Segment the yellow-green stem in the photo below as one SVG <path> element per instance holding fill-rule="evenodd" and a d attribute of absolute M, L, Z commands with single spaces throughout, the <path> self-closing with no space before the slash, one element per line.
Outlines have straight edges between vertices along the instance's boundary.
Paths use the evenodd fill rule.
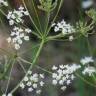
<path fill-rule="evenodd" d="M 39 56 L 44 44 L 44 40 L 42 40 L 42 41 L 36 55 L 31 65 L 30 66 L 30 67 L 25 75 L 26 76 L 27 75 L 29 70 L 31 70 L 33 66 L 36 62 Z M 18 83 L 17 86 L 10 92 L 13 93 L 18 89 L 20 84 L 23 80 L 24 78 L 20 81 L 19 85 Z"/>

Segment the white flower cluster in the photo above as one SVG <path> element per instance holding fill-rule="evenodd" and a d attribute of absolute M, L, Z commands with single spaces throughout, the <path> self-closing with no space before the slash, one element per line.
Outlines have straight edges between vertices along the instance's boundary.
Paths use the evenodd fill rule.
<path fill-rule="evenodd" d="M 44 74 L 38 74 L 36 73 L 32 74 L 32 71 L 29 71 L 27 76 L 25 76 L 21 84 L 20 85 L 21 88 L 23 89 L 27 87 L 28 87 L 28 92 L 32 92 L 35 91 L 37 93 L 35 94 L 40 94 L 41 93 L 41 89 L 44 85 L 44 80 L 43 82 L 44 78 Z"/>
<path fill-rule="evenodd" d="M 8 5 L 7 1 L 3 0 L 0 0 L 0 5 L 8 6 Z"/>
<path fill-rule="evenodd" d="M 88 74 L 90 76 L 92 76 L 95 72 L 96 74 L 96 68 L 89 66 L 85 67 L 85 68 L 82 73 L 85 75 Z"/>
<path fill-rule="evenodd" d="M 23 23 L 23 21 L 22 17 L 27 16 L 29 15 L 28 11 L 24 10 L 24 7 L 21 6 L 17 9 L 19 10 L 9 11 L 9 12 L 7 16 L 8 21 L 9 19 L 9 24 L 12 25 L 16 24 L 15 23 L 15 22 L 18 23 Z"/>
<path fill-rule="evenodd" d="M 52 84 L 55 85 L 59 84 L 61 86 L 61 90 L 65 90 L 68 84 L 69 85 L 70 84 L 72 80 L 74 80 L 75 77 L 74 72 L 78 70 L 80 67 L 81 69 L 81 66 L 76 64 L 73 64 L 69 65 L 59 65 L 59 67 L 53 66 L 52 71 L 53 69 L 52 79 L 53 77 Z"/>
<path fill-rule="evenodd" d="M 74 27 L 69 24 L 67 24 L 63 19 L 62 21 L 57 23 L 58 24 L 54 23 L 53 22 L 52 27 L 54 27 L 54 31 L 56 32 L 61 31 L 63 35 L 74 33 L 75 31 Z M 73 36 L 69 36 L 69 41 L 72 41 L 74 39 Z"/>
<path fill-rule="evenodd" d="M 85 65 L 91 63 L 95 62 L 94 61 L 92 57 L 85 57 L 81 59 L 80 62 L 81 64 Z"/>
<path fill-rule="evenodd" d="M 54 30 L 55 32 L 62 31 L 63 34 L 66 35 L 64 34 L 69 34 L 75 32 L 75 29 L 73 27 L 73 25 L 72 27 L 69 23 L 68 25 L 63 19 L 62 21 L 57 23 L 56 25 L 56 23 L 52 24 L 52 27 L 54 27 Z"/>
<path fill-rule="evenodd" d="M 9 92 L 8 95 L 4 94 L 1 96 L 12 96 L 11 92 L 10 94 Z"/>
<path fill-rule="evenodd" d="M 94 61 L 92 57 L 85 57 L 81 59 L 80 62 L 82 65 L 83 63 L 84 69 L 82 72 L 82 74 L 86 75 L 89 74 L 87 75 L 92 76 L 92 74 L 96 73 L 96 68 L 94 66 L 90 65 L 90 63 L 94 63 Z"/>
<path fill-rule="evenodd" d="M 14 45 L 16 50 L 17 50 L 21 47 L 20 46 L 23 42 L 23 40 L 28 41 L 29 41 L 29 38 L 28 33 L 31 33 L 32 32 L 31 29 L 27 28 L 26 29 L 20 28 L 15 26 L 13 29 L 13 31 L 11 33 L 9 38 L 7 39 L 8 43 L 11 43 L 11 41 Z"/>

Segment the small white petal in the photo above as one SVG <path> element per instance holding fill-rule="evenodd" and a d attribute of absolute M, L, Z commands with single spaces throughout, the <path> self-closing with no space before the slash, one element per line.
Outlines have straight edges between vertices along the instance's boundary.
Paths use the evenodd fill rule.
<path fill-rule="evenodd" d="M 62 86 L 64 87 L 61 87 L 61 90 L 65 91 L 66 90 L 66 86 Z"/>
<path fill-rule="evenodd" d="M 41 93 L 41 90 L 37 90 L 36 93 L 39 94 Z"/>
<path fill-rule="evenodd" d="M 32 92 L 33 90 L 33 88 L 31 86 L 29 89 L 28 87 L 28 92 Z"/>
<path fill-rule="evenodd" d="M 24 36 L 24 40 L 29 41 L 29 36 Z"/>

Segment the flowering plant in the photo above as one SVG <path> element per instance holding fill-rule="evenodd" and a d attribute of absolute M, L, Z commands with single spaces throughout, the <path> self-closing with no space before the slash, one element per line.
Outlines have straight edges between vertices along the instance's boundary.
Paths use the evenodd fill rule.
<path fill-rule="evenodd" d="M 39 5 L 35 4 L 35 0 L 30 0 L 30 1 L 32 4 L 32 11 L 31 13 L 30 8 L 27 4 L 27 1 L 29 2 L 29 0 L 23 0 L 22 1 L 22 5 L 15 9 L 10 8 L 10 4 L 5 0 L 0 0 L 0 11 L 6 19 L 9 27 L 10 27 L 10 34 L 6 40 L 9 44 L 12 47 L 10 48 L 15 50 L 15 52 L 11 53 L 8 51 L 1 48 L 0 47 L 0 51 L 8 53 L 10 55 L 5 55 L 8 57 L 4 57 L 5 61 L 3 70 L 0 74 L 0 80 L 6 79 L 8 81 L 3 91 L 1 87 L 1 90 L 2 96 L 14 96 L 14 92 L 18 89 L 22 90 L 26 89 L 30 94 L 32 92 L 36 94 L 40 94 L 42 92 L 42 88 L 44 87 L 46 83 L 45 78 L 45 74 L 41 73 L 35 73 L 32 71 L 35 67 L 49 74 L 51 78 L 51 84 L 54 86 L 59 85 L 62 91 L 63 90 L 64 91 L 67 87 L 67 86 L 71 84 L 73 80 L 77 77 L 81 78 L 82 80 L 92 86 L 96 87 L 94 84 L 88 81 L 84 78 L 81 76 L 84 75 L 88 75 L 86 76 L 93 77 L 95 81 L 96 79 L 95 75 L 96 73 L 95 62 L 94 58 L 92 54 L 89 55 L 91 56 L 85 56 L 77 63 L 66 64 L 62 64 L 58 66 L 54 65 L 50 71 L 37 65 L 36 63 L 40 54 L 42 49 L 43 49 L 44 45 L 50 41 L 57 40 L 67 41 L 71 42 L 76 39 L 83 36 L 87 39 L 90 34 L 94 34 L 93 29 L 96 22 L 95 18 L 96 14 L 96 10 L 92 9 L 86 13 L 92 20 L 90 24 L 86 23 L 88 22 L 79 21 L 75 24 L 73 25 L 68 23 L 64 20 L 57 22 L 56 21 L 56 17 L 57 17 L 61 7 L 63 3 L 63 0 L 39 0 Z M 32 35 L 34 35 L 36 39 L 37 37 L 38 44 L 35 45 L 35 48 L 37 48 L 35 56 L 32 58 L 32 62 L 29 61 L 25 59 L 19 54 L 21 52 L 18 50 L 22 49 L 24 41 L 28 42 L 30 40 L 31 36 Z M 15 67 L 16 62 L 19 62 L 20 66 L 24 72 L 24 76 L 16 86 L 10 91 L 8 91 L 13 69 L 13 67 Z M 27 17 L 30 23 L 31 21 L 32 27 L 29 27 L 25 21 Z M 56 13 L 53 19 L 51 20 L 50 21 L 51 13 L 55 11 L 56 11 Z M 39 15 L 43 16 L 42 15 L 41 13 L 37 12 L 37 10 L 44 13 L 44 20 L 41 19 Z M 36 19 L 32 16 L 33 10 L 36 15 Z M 24 63 L 28 66 L 27 71 L 24 67 L 23 63 Z M 2 7 L 9 9 L 7 10 L 9 11 L 5 12 Z M 51 34 L 52 29 L 56 35 L 51 35 Z M 5 73 L 7 73 L 8 71 L 9 75 Z M 82 75 L 78 75 L 80 74 L 78 73 L 82 74 Z M 26 51 L 28 51 L 27 48 Z"/>

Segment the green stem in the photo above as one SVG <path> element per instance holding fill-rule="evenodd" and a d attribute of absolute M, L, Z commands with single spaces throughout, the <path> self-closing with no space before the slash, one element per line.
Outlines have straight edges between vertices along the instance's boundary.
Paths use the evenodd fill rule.
<path fill-rule="evenodd" d="M 31 21 L 35 27 L 37 31 L 40 35 L 42 38 L 42 35 L 35 23 L 32 18 L 30 14 L 31 13 L 29 13 L 29 17 Z M 22 0 L 24 6 L 27 11 L 30 12 L 29 11 L 26 5 L 24 0 Z"/>
<path fill-rule="evenodd" d="M 37 65 L 36 64 L 36 68 L 41 69 L 41 70 L 50 74 L 51 74 L 53 73 L 49 71 Z M 32 64 L 32 63 L 28 61 L 23 59 L 23 58 L 20 57 L 19 59 L 23 62 L 28 64 Z"/>
<path fill-rule="evenodd" d="M 93 79 L 96 85 L 96 77 L 93 73 L 92 75 Z"/>
<path fill-rule="evenodd" d="M 56 14 L 54 18 L 53 19 L 52 23 L 54 23 L 54 21 L 55 21 L 57 17 L 61 7 L 64 0 L 61 0 Z M 49 33 L 51 28 L 51 24 L 47 32 L 47 36 Z"/>
<path fill-rule="evenodd" d="M 9 76 L 8 83 L 7 84 L 5 93 L 7 93 L 10 82 L 11 78 L 12 71 L 15 63 L 15 59 L 14 58 L 12 65 Z"/>
<path fill-rule="evenodd" d="M 27 75 L 29 70 L 30 71 L 31 70 L 33 66 L 36 62 L 39 56 L 44 44 L 44 40 L 42 40 L 42 41 L 36 55 L 33 61 L 30 66 L 30 67 L 25 75 L 26 77 Z M 18 83 L 17 86 L 10 92 L 13 93 L 18 89 L 20 84 L 23 80 L 24 78 L 20 81 L 19 85 Z"/>
<path fill-rule="evenodd" d="M 48 30 L 47 32 L 49 22 L 50 16 L 50 12 L 48 12 L 46 18 L 46 22 L 45 33 L 45 37 L 46 37 L 48 33 L 47 34 Z"/>
<path fill-rule="evenodd" d="M 64 35 L 62 33 L 54 36 L 51 36 L 47 37 L 47 41 L 59 38 L 64 37 Z"/>
<path fill-rule="evenodd" d="M 38 35 L 40 34 L 35 33 L 37 32 L 32 31 L 32 34 L 36 36 L 40 39 L 42 38 Z M 0 12 L 6 17 L 7 16 L 0 8 Z M 19 26 L 23 27 L 21 28 L 26 28 L 27 26 L 23 24 Z M 14 23 L 18 25 L 18 23 L 16 22 Z"/>
<path fill-rule="evenodd" d="M 93 87 L 96 87 L 95 84 L 92 83 L 88 81 L 77 73 L 74 74 L 81 79 L 83 81 L 89 85 Z"/>
<path fill-rule="evenodd" d="M 32 2 L 34 10 L 35 11 L 38 22 L 38 23 L 40 27 L 41 33 L 42 31 L 41 24 L 40 23 L 39 16 L 36 9 L 35 5 L 33 0 L 31 0 Z M 30 0 L 29 0 L 29 1 L 30 1 Z"/>
<path fill-rule="evenodd" d="M 88 37 L 86 37 L 87 44 L 90 57 L 91 56 L 93 56 L 93 52 L 91 51 L 92 49 L 90 44 L 90 40 L 89 42 Z"/>

